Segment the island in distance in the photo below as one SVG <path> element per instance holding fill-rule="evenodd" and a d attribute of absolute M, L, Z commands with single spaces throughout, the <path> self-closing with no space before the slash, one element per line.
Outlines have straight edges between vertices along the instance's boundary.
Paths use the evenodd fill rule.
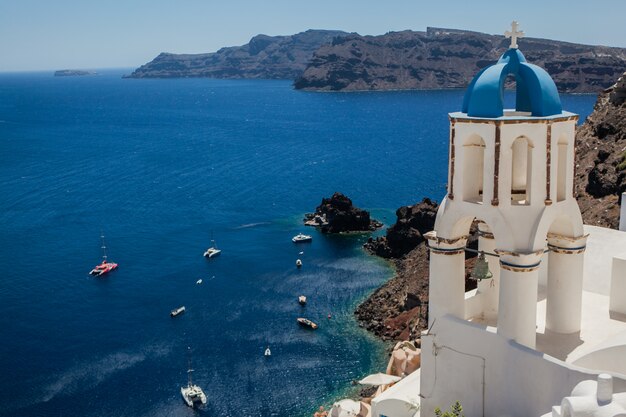
<path fill-rule="evenodd" d="M 65 69 L 63 70 L 58 70 L 54 72 L 54 76 L 81 76 L 92 75 L 96 75 L 97 73 L 93 71 L 81 70 L 69 69 Z"/>
<path fill-rule="evenodd" d="M 314 53 L 321 45 L 331 42 L 335 37 L 347 35 L 346 32 L 330 30 L 308 30 L 304 32 L 288 36 L 269 36 L 261 34 L 253 37 L 247 44 L 241 46 L 225 47 L 213 53 L 189 54 L 183 54 L 161 53 L 152 61 L 140 67 L 124 78 L 188 78 L 265 79 L 294 79 L 302 74 Z"/>
<path fill-rule="evenodd" d="M 342 91 L 465 88 L 479 69 L 497 60 L 508 47 L 509 41 L 504 36 L 461 30 L 428 27 L 426 31 L 413 31 L 391 32 L 378 36 L 367 36 L 339 31 L 311 30 L 289 36 L 256 35 L 246 45 L 223 48 L 214 53 L 192 54 L 161 53 L 155 59 L 135 70 L 128 78 L 183 78 L 187 77 L 281 79 L 295 80 L 295 89 L 318 91 Z M 612 85 L 626 66 L 626 48 L 586 45 L 535 38 L 522 38 L 519 43 L 527 59 L 547 69 L 561 92 L 580 93 L 597 93 Z"/>

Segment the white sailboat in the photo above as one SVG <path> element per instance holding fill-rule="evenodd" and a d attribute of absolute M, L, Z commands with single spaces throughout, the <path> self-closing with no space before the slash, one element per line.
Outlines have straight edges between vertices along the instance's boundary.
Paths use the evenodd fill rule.
<path fill-rule="evenodd" d="M 204 392 L 198 385 L 194 385 L 192 381 L 192 372 L 194 371 L 191 366 L 191 358 L 190 347 L 189 350 L 189 360 L 188 379 L 188 383 L 186 387 L 181 387 L 181 394 L 185 402 L 189 407 L 193 407 L 198 403 L 202 404 L 206 404 L 207 398 Z"/>
<path fill-rule="evenodd" d="M 205 251 L 204 256 L 208 258 L 212 258 L 219 255 L 221 252 L 221 250 L 217 248 L 217 246 L 215 242 L 212 237 L 211 242 L 211 247 L 210 247 Z"/>

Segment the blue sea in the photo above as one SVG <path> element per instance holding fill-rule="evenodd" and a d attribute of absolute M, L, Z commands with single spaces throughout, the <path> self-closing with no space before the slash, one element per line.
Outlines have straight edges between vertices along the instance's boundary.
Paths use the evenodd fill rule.
<path fill-rule="evenodd" d="M 318 406 L 354 392 L 351 381 L 385 368 L 387 346 L 360 328 L 352 315 L 356 305 L 394 273 L 386 262 L 366 255 L 360 247 L 369 235 L 325 236 L 302 225 L 303 214 L 314 210 L 322 198 L 340 190 L 388 225 L 395 222 L 394 209 L 428 196 L 440 200 L 445 190 L 448 144 L 448 112 L 460 109 L 463 91 L 340 93 L 295 92 L 289 81 L 181 79 L 173 80 L 137 80 L 120 78 L 131 70 L 113 70 L 86 77 L 53 77 L 51 73 L 0 74 L 0 396 L 0 416 L 307 416 Z M 208 405 L 193 411 L 183 403 L 179 389 L 187 380 L 188 346 L 192 352 L 194 379 L 208 394 Z M 101 259 L 101 232 L 106 236 L 109 259 L 120 264 L 119 269 L 100 279 L 87 274 Z M 596 97 L 563 95 L 564 108 L 585 117 L 592 109 Z M 207 261 L 202 255 L 213 237 L 222 251 L 221 256 Z M 306 316 L 321 325 L 318 331 L 308 331 L 295 324 L 298 316 Z M 313 243 L 294 246 L 290 238 L 301 231 L 313 234 Z M 170 319 L 169 310 L 185 304 L 187 313 Z M 296 301 L 301 293 L 310 300 L 304 309 Z M 274 354 L 268 359 L 262 355 L 268 345 Z M 297 257 L 305 264 L 299 271 L 294 265 Z"/>

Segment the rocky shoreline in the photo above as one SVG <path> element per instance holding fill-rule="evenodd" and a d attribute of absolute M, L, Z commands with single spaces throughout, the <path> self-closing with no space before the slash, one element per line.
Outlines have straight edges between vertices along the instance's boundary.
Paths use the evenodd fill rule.
<path fill-rule="evenodd" d="M 438 207 L 437 203 L 425 197 L 421 202 L 414 205 L 401 207 L 396 211 L 397 221 L 387 230 L 386 237 L 370 238 L 364 245 L 365 250 L 374 255 L 380 256 L 393 262 L 396 272 L 392 278 L 380 287 L 354 310 L 360 325 L 384 340 L 393 341 L 411 340 L 418 345 L 421 332 L 426 329 L 428 321 L 428 297 L 429 251 L 423 234 L 433 230 Z M 466 257 L 466 271 L 471 271 L 475 261 L 475 254 L 467 252 Z M 476 284 L 467 273 L 465 283 L 466 291 L 475 288 Z M 474 228 L 468 246 L 475 247 L 477 242 Z"/>

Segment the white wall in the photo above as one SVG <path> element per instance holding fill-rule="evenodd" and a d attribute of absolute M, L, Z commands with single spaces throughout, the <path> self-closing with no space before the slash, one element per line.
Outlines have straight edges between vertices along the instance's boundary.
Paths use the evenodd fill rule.
<path fill-rule="evenodd" d="M 613 257 L 612 264 L 610 294 L 610 306 L 609 308 L 611 312 L 626 316 L 626 254 Z"/>
<path fill-rule="evenodd" d="M 622 232 L 626 232 L 626 193 L 622 193 L 622 207 L 620 211 L 619 218 L 619 228 Z"/>
<path fill-rule="evenodd" d="M 458 400 L 463 407 L 466 417 L 483 416 L 518 416 L 523 417 L 543 415 L 551 410 L 552 405 L 560 403 L 563 397 L 568 396 L 577 383 L 586 379 L 595 379 L 597 373 L 568 364 L 498 336 L 493 328 L 486 328 L 448 315 L 439 318 L 432 328 L 429 335 L 422 335 L 421 401 L 421 416 L 431 416 L 435 407 L 446 408 Z M 616 377 L 614 381 L 615 392 L 626 391 L 626 380 Z"/>

